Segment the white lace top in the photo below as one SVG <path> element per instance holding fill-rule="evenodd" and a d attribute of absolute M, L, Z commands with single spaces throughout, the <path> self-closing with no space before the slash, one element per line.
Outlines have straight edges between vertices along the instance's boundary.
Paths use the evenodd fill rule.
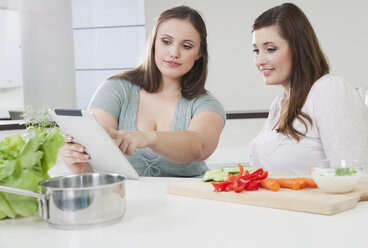
<path fill-rule="evenodd" d="M 312 127 L 307 120 L 308 130 L 305 137 L 302 137 L 299 143 L 294 139 L 277 132 L 273 128 L 279 119 L 280 115 L 281 103 L 285 95 L 284 93 L 278 96 L 273 102 L 270 109 L 269 116 L 263 128 L 257 137 L 251 142 L 250 149 L 250 161 L 252 165 L 262 167 L 267 170 L 281 172 L 301 174 L 307 174 L 307 161 L 325 159 L 361 159 L 368 160 L 368 110 L 354 88 L 350 84 L 335 76 L 329 74 L 320 78 L 313 86 L 302 109 L 302 111 L 310 116 L 313 122 Z M 294 120 L 294 127 L 300 131 L 305 132 L 305 127 L 300 121 Z"/>

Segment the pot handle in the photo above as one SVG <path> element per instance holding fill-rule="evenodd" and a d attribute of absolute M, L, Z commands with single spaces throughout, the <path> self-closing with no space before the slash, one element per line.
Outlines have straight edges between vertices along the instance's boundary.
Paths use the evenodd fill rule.
<path fill-rule="evenodd" d="M 34 197 L 40 200 L 44 200 L 44 196 L 40 194 L 36 193 L 32 191 L 22 189 L 11 187 L 4 186 L 0 185 L 0 191 L 3 192 L 11 193 L 16 194 L 32 197 Z"/>

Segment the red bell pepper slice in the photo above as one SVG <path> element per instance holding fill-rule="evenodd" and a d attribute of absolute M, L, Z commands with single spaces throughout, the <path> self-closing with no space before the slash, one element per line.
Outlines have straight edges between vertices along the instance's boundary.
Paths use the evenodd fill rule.
<path fill-rule="evenodd" d="M 253 191 L 258 190 L 259 182 L 260 181 L 251 181 L 247 187 L 246 188 L 247 191 Z"/>
<path fill-rule="evenodd" d="M 238 193 L 242 191 L 247 187 L 248 187 L 248 186 L 251 181 L 252 180 L 245 180 L 242 178 L 241 178 L 237 180 L 232 183 L 232 188 L 234 191 L 234 192 Z"/>
<path fill-rule="evenodd" d="M 232 181 L 230 182 L 235 181 L 236 178 L 237 177 L 232 174 L 230 173 L 229 172 L 227 181 Z"/>
<path fill-rule="evenodd" d="M 263 173 L 263 169 L 261 168 L 258 169 L 249 175 L 253 176 L 252 177 L 252 178 L 256 178 Z"/>
<path fill-rule="evenodd" d="M 236 176 L 235 180 L 236 180 L 242 177 L 243 175 L 244 169 L 242 165 L 238 164 L 239 170 L 240 170 L 238 175 Z"/>
<path fill-rule="evenodd" d="M 238 185 L 233 184 L 232 186 L 233 190 L 235 193 L 239 193 L 243 191 L 246 187 L 248 185 L 244 184 Z"/>
<path fill-rule="evenodd" d="M 211 182 L 215 189 L 213 190 L 216 192 L 228 191 L 232 191 L 232 190 L 237 193 L 239 193 L 245 190 L 249 191 L 254 190 L 258 190 L 259 185 L 261 180 L 263 180 L 267 178 L 268 174 L 268 172 L 263 170 L 262 168 L 259 169 L 250 174 L 247 170 L 244 173 L 244 167 L 239 164 L 238 163 L 239 170 L 239 174 L 236 176 L 229 174 L 227 180 L 223 182 Z"/>
<path fill-rule="evenodd" d="M 214 187 L 215 188 L 214 191 L 217 192 L 225 191 L 226 187 L 232 183 L 232 182 L 225 181 L 223 182 L 211 182 L 211 183 Z"/>
<path fill-rule="evenodd" d="M 231 191 L 233 190 L 233 189 L 233 183 L 229 184 L 225 189 L 225 191 L 228 191 L 226 192 Z"/>
<path fill-rule="evenodd" d="M 257 177 L 257 180 L 262 180 L 266 179 L 268 175 L 268 171 L 263 171 L 263 173 Z"/>

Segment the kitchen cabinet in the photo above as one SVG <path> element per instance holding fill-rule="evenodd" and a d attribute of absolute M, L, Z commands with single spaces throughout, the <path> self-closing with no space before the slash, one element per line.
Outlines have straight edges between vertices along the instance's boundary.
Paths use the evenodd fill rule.
<path fill-rule="evenodd" d="M 22 75 L 22 67 L 20 33 L 19 12 L 15 10 L 0 9 L 0 88 L 7 88 L 22 87 L 23 82 Z"/>
<path fill-rule="evenodd" d="M 77 106 L 80 109 L 86 109 L 91 98 L 96 89 L 105 79 L 122 72 L 136 67 L 141 64 L 143 60 L 146 37 L 144 10 L 144 0 L 108 0 L 104 1 L 94 0 L 87 1 L 83 0 L 72 0 L 72 10 L 75 64 Z"/>

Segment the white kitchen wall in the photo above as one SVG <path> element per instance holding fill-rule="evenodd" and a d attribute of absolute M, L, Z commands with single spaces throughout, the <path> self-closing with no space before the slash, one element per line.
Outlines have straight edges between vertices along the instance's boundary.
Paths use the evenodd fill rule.
<path fill-rule="evenodd" d="M 108 77 L 133 68 L 137 66 L 143 62 L 144 51 L 146 38 L 145 31 L 144 4 L 144 0 L 107 0 L 103 1 L 95 0 L 72 0 L 73 26 L 76 80 L 77 102 L 77 108 L 86 109 L 91 98 L 94 92 L 101 83 Z"/>
<path fill-rule="evenodd" d="M 229 0 L 225 1 L 221 0 L 145 0 L 146 31 L 148 35 L 160 13 L 169 8 L 181 5 L 187 5 L 198 10 L 202 13 L 207 25 L 209 56 L 209 71 L 206 87 L 224 104 L 226 111 L 247 111 L 268 109 L 274 97 L 280 93 L 282 89 L 278 87 L 270 87 L 265 85 L 253 62 L 251 27 L 255 18 L 266 10 L 286 1 L 280 0 Z M 347 79 L 356 87 L 368 86 L 365 74 L 366 60 L 368 56 L 368 50 L 364 49 L 364 44 L 368 44 L 368 35 L 366 31 L 368 24 L 368 16 L 365 12 L 368 8 L 368 2 L 363 0 L 340 1 L 330 0 L 290 0 L 304 10 L 314 27 L 318 37 L 331 65 L 331 72 Z M 262 128 L 265 119 L 245 119 L 241 120 L 228 120 L 220 139 L 218 147 L 214 154 L 207 160 L 212 167 L 219 163 L 235 163 L 249 160 L 249 144 Z"/>
<path fill-rule="evenodd" d="M 79 109 L 83 109 L 87 108 L 87 106 L 93 94 L 97 88 L 104 80 L 112 75 L 117 74 L 117 70 L 113 70 L 103 69 L 101 70 L 80 70 L 76 71 L 76 79 L 77 85 L 76 83 L 77 101 L 77 105 Z"/>
<path fill-rule="evenodd" d="M 0 0 L 0 9 L 7 9 L 18 10 L 18 0 Z"/>
<path fill-rule="evenodd" d="M 368 50 L 364 48 L 368 41 L 368 34 L 367 30 L 368 22 L 368 1 L 364 0 L 339 1 L 333 0 L 293 0 L 289 1 L 279 0 L 229 0 L 225 1 L 221 0 L 145 0 L 147 34 L 151 30 L 157 17 L 163 10 L 180 5 L 187 5 L 202 12 L 208 28 L 209 70 L 207 86 L 210 91 L 221 100 L 227 110 L 257 110 L 268 109 L 273 99 L 282 90 L 277 87 L 266 87 L 253 62 L 251 27 L 255 18 L 268 9 L 284 2 L 292 2 L 298 5 L 306 14 L 314 27 L 321 44 L 329 60 L 332 73 L 341 76 L 352 83 L 356 87 L 368 86 L 366 70 Z"/>

